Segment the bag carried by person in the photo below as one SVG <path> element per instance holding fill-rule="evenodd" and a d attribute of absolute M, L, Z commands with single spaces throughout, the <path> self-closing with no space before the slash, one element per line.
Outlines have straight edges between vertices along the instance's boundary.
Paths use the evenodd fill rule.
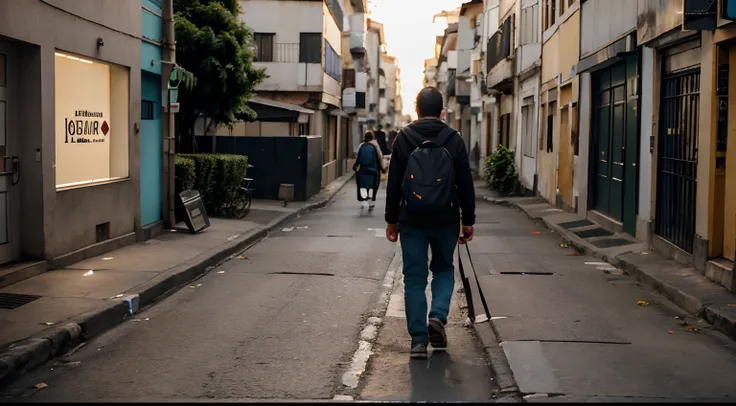
<path fill-rule="evenodd" d="M 370 169 L 378 171 L 377 152 L 374 146 L 369 144 L 364 144 L 359 148 L 358 155 L 356 162 L 360 167 L 362 169 Z"/>
<path fill-rule="evenodd" d="M 428 215 L 444 212 L 451 209 L 456 202 L 457 198 L 454 164 L 454 159 L 446 147 L 451 138 L 458 132 L 449 127 L 440 132 L 434 140 L 426 140 L 415 149 L 409 156 L 406 171 L 404 175 L 402 190 L 404 207 L 411 212 Z M 404 130 L 412 134 L 416 134 L 409 127 Z"/>

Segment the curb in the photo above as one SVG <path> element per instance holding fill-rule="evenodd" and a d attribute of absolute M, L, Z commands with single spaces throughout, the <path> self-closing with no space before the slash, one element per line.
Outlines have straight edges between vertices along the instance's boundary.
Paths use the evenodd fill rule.
<path fill-rule="evenodd" d="M 124 293 L 127 297 L 105 303 L 96 309 L 75 317 L 67 324 L 62 327 L 54 327 L 15 343 L 0 353 L 0 388 L 53 358 L 61 356 L 71 347 L 98 335 L 123 322 L 141 309 L 151 305 L 177 291 L 192 280 L 204 274 L 221 262 L 257 243 L 282 224 L 290 221 L 307 212 L 326 207 L 353 177 L 352 172 L 334 181 L 331 188 L 316 195 L 303 207 L 297 210 L 224 245 L 214 248 L 168 270 L 149 281 L 135 288 L 135 292 L 129 291 Z"/>
<path fill-rule="evenodd" d="M 396 280 L 401 273 L 402 258 L 399 244 L 397 243 L 395 252 L 389 264 L 387 271 L 382 280 L 382 284 L 377 296 L 358 336 L 358 347 L 352 357 L 350 364 L 341 377 L 341 387 L 337 390 L 334 401 L 356 401 L 360 393 L 360 389 L 364 383 L 363 372 L 367 370 L 372 354 L 373 346 L 377 340 L 390 300 Z"/>
<path fill-rule="evenodd" d="M 498 334 L 492 321 L 488 320 L 480 323 L 472 323 L 473 328 L 486 354 L 492 374 L 498 387 L 498 397 L 508 397 L 517 399 L 521 403 L 521 395 L 509 363 L 504 351 L 501 346 Z"/>
<path fill-rule="evenodd" d="M 592 245 L 542 216 L 533 216 L 517 203 L 507 203 L 502 205 L 516 207 L 532 220 L 542 223 L 545 227 L 560 235 L 572 248 L 607 262 L 616 267 L 621 269 L 628 275 L 638 281 L 646 284 L 661 294 L 676 305 L 692 315 L 705 320 L 719 331 L 731 339 L 736 340 L 736 319 L 724 313 L 716 306 L 686 292 L 670 283 L 659 278 L 651 272 L 649 272 L 642 267 L 622 257 L 628 253 L 612 256 L 602 252 Z M 488 202 L 497 204 L 490 199 L 486 198 Z"/>

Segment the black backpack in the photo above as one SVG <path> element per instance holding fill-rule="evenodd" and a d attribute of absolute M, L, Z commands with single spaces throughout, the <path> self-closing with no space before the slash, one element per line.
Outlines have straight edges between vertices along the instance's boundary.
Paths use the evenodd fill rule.
<path fill-rule="evenodd" d="M 366 143 L 362 145 L 359 149 L 357 159 L 357 163 L 361 168 L 365 169 L 369 169 L 376 168 L 378 159 L 377 155 L 377 151 L 374 145 Z"/>
<path fill-rule="evenodd" d="M 449 127 L 440 132 L 434 140 L 427 139 L 414 150 L 409 157 L 402 185 L 403 205 L 409 212 L 428 215 L 445 212 L 451 209 L 457 200 L 457 196 L 454 165 L 454 159 L 448 150 L 446 146 L 457 131 Z M 417 133 L 407 127 L 403 130 L 413 135 Z"/>

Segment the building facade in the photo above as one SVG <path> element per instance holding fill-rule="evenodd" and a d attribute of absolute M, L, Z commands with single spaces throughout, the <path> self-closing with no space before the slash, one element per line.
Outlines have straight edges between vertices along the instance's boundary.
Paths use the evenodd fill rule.
<path fill-rule="evenodd" d="M 256 135 L 292 135 L 292 129 L 296 127 L 298 135 L 318 135 L 322 137 L 323 160 L 322 185 L 326 185 L 345 172 L 346 146 L 349 142 L 347 134 L 349 116 L 342 109 L 342 76 L 343 72 L 342 51 L 343 28 L 347 25 L 344 4 L 338 1 L 313 1 L 241 0 L 241 20 L 253 31 L 256 48 L 256 66 L 265 68 L 269 77 L 256 88 L 258 97 L 292 105 L 291 111 L 306 109 L 314 112 L 313 114 L 297 115 L 297 120 L 270 125 L 280 133 L 260 133 Z M 291 24 L 282 24 L 289 20 Z"/>
<path fill-rule="evenodd" d="M 579 47 L 569 45 L 579 43 L 580 33 L 580 20 L 579 16 L 580 0 L 543 0 L 542 60 L 540 98 L 540 128 L 538 144 L 539 148 L 537 161 L 538 189 L 541 196 L 566 208 L 574 210 L 579 193 L 574 182 L 577 147 L 577 141 L 573 136 L 577 131 L 577 123 L 578 77 L 575 70 L 579 59 Z"/>
<path fill-rule="evenodd" d="M 0 234 L 0 264 L 40 258 L 51 261 L 53 266 L 65 265 L 135 241 L 142 226 L 139 161 L 140 142 L 141 82 L 141 2 L 112 0 L 102 3 L 90 0 L 35 0 L 18 2 L 0 1 L 0 136 L 4 167 L 0 183 Z"/>
<path fill-rule="evenodd" d="M 647 220 L 638 221 L 639 171 L 648 159 L 640 156 L 640 115 L 639 100 L 640 56 L 636 46 L 637 11 L 637 0 L 623 0 L 616 4 L 602 0 L 586 0 L 580 6 L 581 25 L 580 30 L 580 60 L 577 66 L 580 84 L 578 153 L 573 182 L 579 198 L 574 202 L 576 210 L 582 215 L 590 217 L 612 229 L 645 239 L 648 228 Z M 648 188 L 648 181 L 641 185 Z"/>
<path fill-rule="evenodd" d="M 143 229 L 150 229 L 154 235 L 163 228 L 162 195 L 163 140 L 162 135 L 162 66 L 163 24 L 162 13 L 162 0 L 142 0 L 141 17 L 141 96 L 140 139 L 140 190 L 141 222 Z"/>
<path fill-rule="evenodd" d="M 513 21 L 516 25 L 515 75 L 514 84 L 516 126 L 514 134 L 516 148 L 515 153 L 520 182 L 526 193 L 536 194 L 537 188 L 537 159 L 539 148 L 538 129 L 539 125 L 541 71 L 542 19 L 540 0 L 517 1 L 515 5 L 516 16 Z"/>
<path fill-rule="evenodd" d="M 342 102 L 343 110 L 349 114 L 349 146 L 349 155 L 353 156 L 362 141 L 363 126 L 360 122 L 365 122 L 367 115 L 367 75 L 366 70 L 367 61 L 366 57 L 367 47 L 366 41 L 367 37 L 367 20 L 366 16 L 367 6 L 366 0 L 345 0 L 344 4 L 347 11 L 348 26 L 343 31 L 342 51 L 343 59 L 343 93 Z"/>

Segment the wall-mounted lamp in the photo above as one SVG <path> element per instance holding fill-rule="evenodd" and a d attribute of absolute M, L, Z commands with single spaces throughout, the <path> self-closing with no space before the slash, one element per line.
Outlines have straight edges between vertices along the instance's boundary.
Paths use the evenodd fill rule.
<path fill-rule="evenodd" d="M 98 37 L 97 40 L 97 46 L 98 48 L 104 46 L 104 41 L 102 37 Z"/>

